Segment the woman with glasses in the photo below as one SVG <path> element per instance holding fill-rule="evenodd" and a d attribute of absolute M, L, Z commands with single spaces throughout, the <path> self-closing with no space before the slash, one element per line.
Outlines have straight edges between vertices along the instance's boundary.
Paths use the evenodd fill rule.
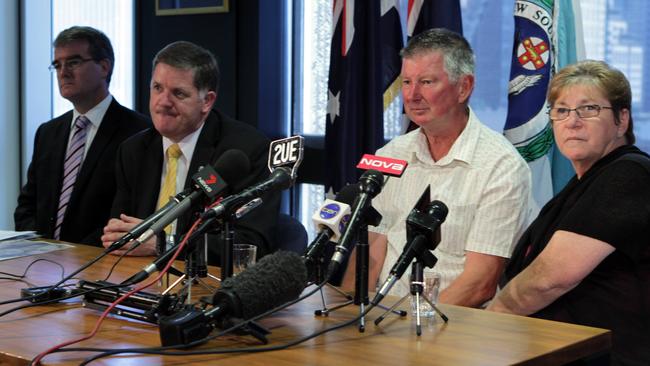
<path fill-rule="evenodd" d="M 650 364 L 650 236 L 650 158 L 633 145 L 635 141 L 632 125 L 630 84 L 622 73 L 599 61 L 584 61 L 567 67 L 556 74 L 549 87 L 548 100 L 551 107 L 549 113 L 556 143 L 561 153 L 571 161 L 576 174 L 559 194 L 546 204 L 518 243 L 506 271 L 505 278 L 508 283 L 489 306 L 489 310 L 524 315 L 603 328 L 612 330 L 611 363 L 616 364 Z"/>

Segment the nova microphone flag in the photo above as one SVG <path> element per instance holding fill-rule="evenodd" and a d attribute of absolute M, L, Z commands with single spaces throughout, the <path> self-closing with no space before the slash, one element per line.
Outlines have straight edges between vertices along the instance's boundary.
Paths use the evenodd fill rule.
<path fill-rule="evenodd" d="M 553 195 L 553 177 L 551 164 L 553 160 L 554 140 L 547 112 L 546 94 L 551 77 L 562 65 L 558 64 L 558 59 L 572 58 L 571 63 L 577 60 L 575 36 L 575 26 L 567 28 L 566 19 L 576 20 L 571 14 L 574 8 L 573 1 L 557 1 L 555 5 L 552 0 L 516 0 L 514 9 L 515 23 L 515 31 L 508 96 L 508 113 L 504 131 L 505 136 L 509 139 L 528 163 L 531 169 L 533 180 L 533 195 L 539 210 Z M 557 42 L 561 37 L 563 40 L 570 28 L 574 42 Z M 565 181 L 557 185 L 558 192 L 572 173 L 558 174 Z M 569 51 L 567 45 L 573 48 L 573 52 Z M 563 163 L 565 171 L 569 164 Z"/>
<path fill-rule="evenodd" d="M 401 177 L 408 164 L 408 161 L 390 158 L 367 154 L 364 154 L 360 162 L 358 163 L 357 168 L 365 170 L 373 169 L 381 172 L 387 175 L 398 177 Z"/>
<path fill-rule="evenodd" d="M 327 171 L 331 172 L 326 183 L 326 189 L 331 188 L 336 192 L 347 183 L 358 181 L 359 173 L 355 167 L 359 158 L 367 151 L 375 151 L 384 144 L 383 127 L 382 65 L 382 56 L 380 44 L 380 1 L 335 0 L 333 4 L 333 31 L 331 47 L 325 141 Z"/>

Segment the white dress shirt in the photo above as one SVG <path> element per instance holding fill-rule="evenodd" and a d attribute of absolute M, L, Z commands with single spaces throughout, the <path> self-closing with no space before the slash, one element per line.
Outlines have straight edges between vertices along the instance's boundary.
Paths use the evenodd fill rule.
<path fill-rule="evenodd" d="M 388 248 L 379 280 L 383 284 L 392 267 L 401 254 L 406 241 L 406 218 L 427 186 L 431 188 L 431 199 L 443 201 L 449 210 L 446 220 L 441 226 L 441 241 L 433 253 L 439 261 L 433 269 L 425 269 L 441 273 L 441 289 L 445 288 L 464 270 L 465 251 L 470 251 L 509 258 L 514 245 L 528 223 L 530 207 L 531 174 L 527 165 L 512 145 L 501 135 L 482 124 L 470 109 L 469 119 L 465 128 L 456 140 L 447 155 L 438 161 L 432 159 L 424 133 L 419 129 L 395 138 L 385 146 L 377 151 L 376 155 L 406 160 L 409 164 L 401 178 L 389 177 L 381 192 L 373 201 L 373 206 L 384 216 L 379 227 L 368 229 L 388 236 Z M 409 292 L 409 273 L 405 273 L 392 290 L 393 294 L 401 296 Z"/>

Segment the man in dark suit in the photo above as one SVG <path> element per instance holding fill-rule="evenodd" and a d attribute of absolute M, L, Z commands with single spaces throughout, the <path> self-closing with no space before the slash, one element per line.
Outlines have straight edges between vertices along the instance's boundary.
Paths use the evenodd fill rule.
<path fill-rule="evenodd" d="M 14 216 L 16 230 L 34 230 L 46 237 L 72 242 L 99 246 L 103 226 L 108 219 L 116 188 L 114 168 L 117 146 L 128 137 L 148 127 L 150 123 L 146 117 L 122 106 L 111 96 L 108 90 L 114 64 L 114 55 L 110 41 L 101 31 L 88 27 L 72 27 L 61 32 L 54 42 L 54 59 L 49 69 L 56 72 L 60 94 L 73 104 L 74 109 L 40 126 L 36 132 L 32 160 L 28 168 L 27 181 L 20 193 Z"/>
<path fill-rule="evenodd" d="M 150 93 L 150 111 L 155 129 L 146 130 L 127 140 L 118 151 L 117 172 L 118 190 L 113 204 L 112 217 L 104 231 L 103 242 L 106 247 L 119 238 L 169 200 L 170 196 L 180 192 L 191 185 L 191 176 L 202 166 L 212 163 L 230 148 L 240 150 L 250 159 L 251 171 L 236 185 L 241 188 L 251 185 L 268 177 L 267 161 L 269 141 L 264 135 L 252 127 L 212 110 L 217 94 L 219 72 L 216 60 L 210 52 L 192 43 L 183 41 L 173 43 L 160 50 L 154 59 Z M 258 247 L 258 257 L 274 250 L 272 242 L 272 232 L 277 220 L 280 199 L 277 193 L 263 196 L 264 203 L 235 224 L 235 240 L 239 243 L 251 243 Z M 189 213 L 167 228 L 169 234 L 182 235 L 188 230 L 193 216 Z M 156 255 L 156 242 L 152 239 L 128 254 L 133 255 Z M 217 264 L 221 244 L 216 235 L 209 243 L 209 262 Z M 122 254 L 124 250 L 117 250 L 113 254 Z"/>

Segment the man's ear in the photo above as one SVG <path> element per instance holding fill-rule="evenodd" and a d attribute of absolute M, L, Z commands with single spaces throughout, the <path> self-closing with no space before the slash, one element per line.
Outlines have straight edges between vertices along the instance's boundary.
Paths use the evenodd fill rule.
<path fill-rule="evenodd" d="M 457 84 L 458 90 L 458 102 L 462 104 L 466 102 L 469 98 L 473 90 L 474 86 L 475 80 L 473 75 L 463 75 L 460 79 Z"/>
<path fill-rule="evenodd" d="M 208 91 L 210 92 L 207 92 L 203 99 L 202 112 L 207 114 L 212 108 L 217 98 L 217 93 L 213 91 Z"/>

